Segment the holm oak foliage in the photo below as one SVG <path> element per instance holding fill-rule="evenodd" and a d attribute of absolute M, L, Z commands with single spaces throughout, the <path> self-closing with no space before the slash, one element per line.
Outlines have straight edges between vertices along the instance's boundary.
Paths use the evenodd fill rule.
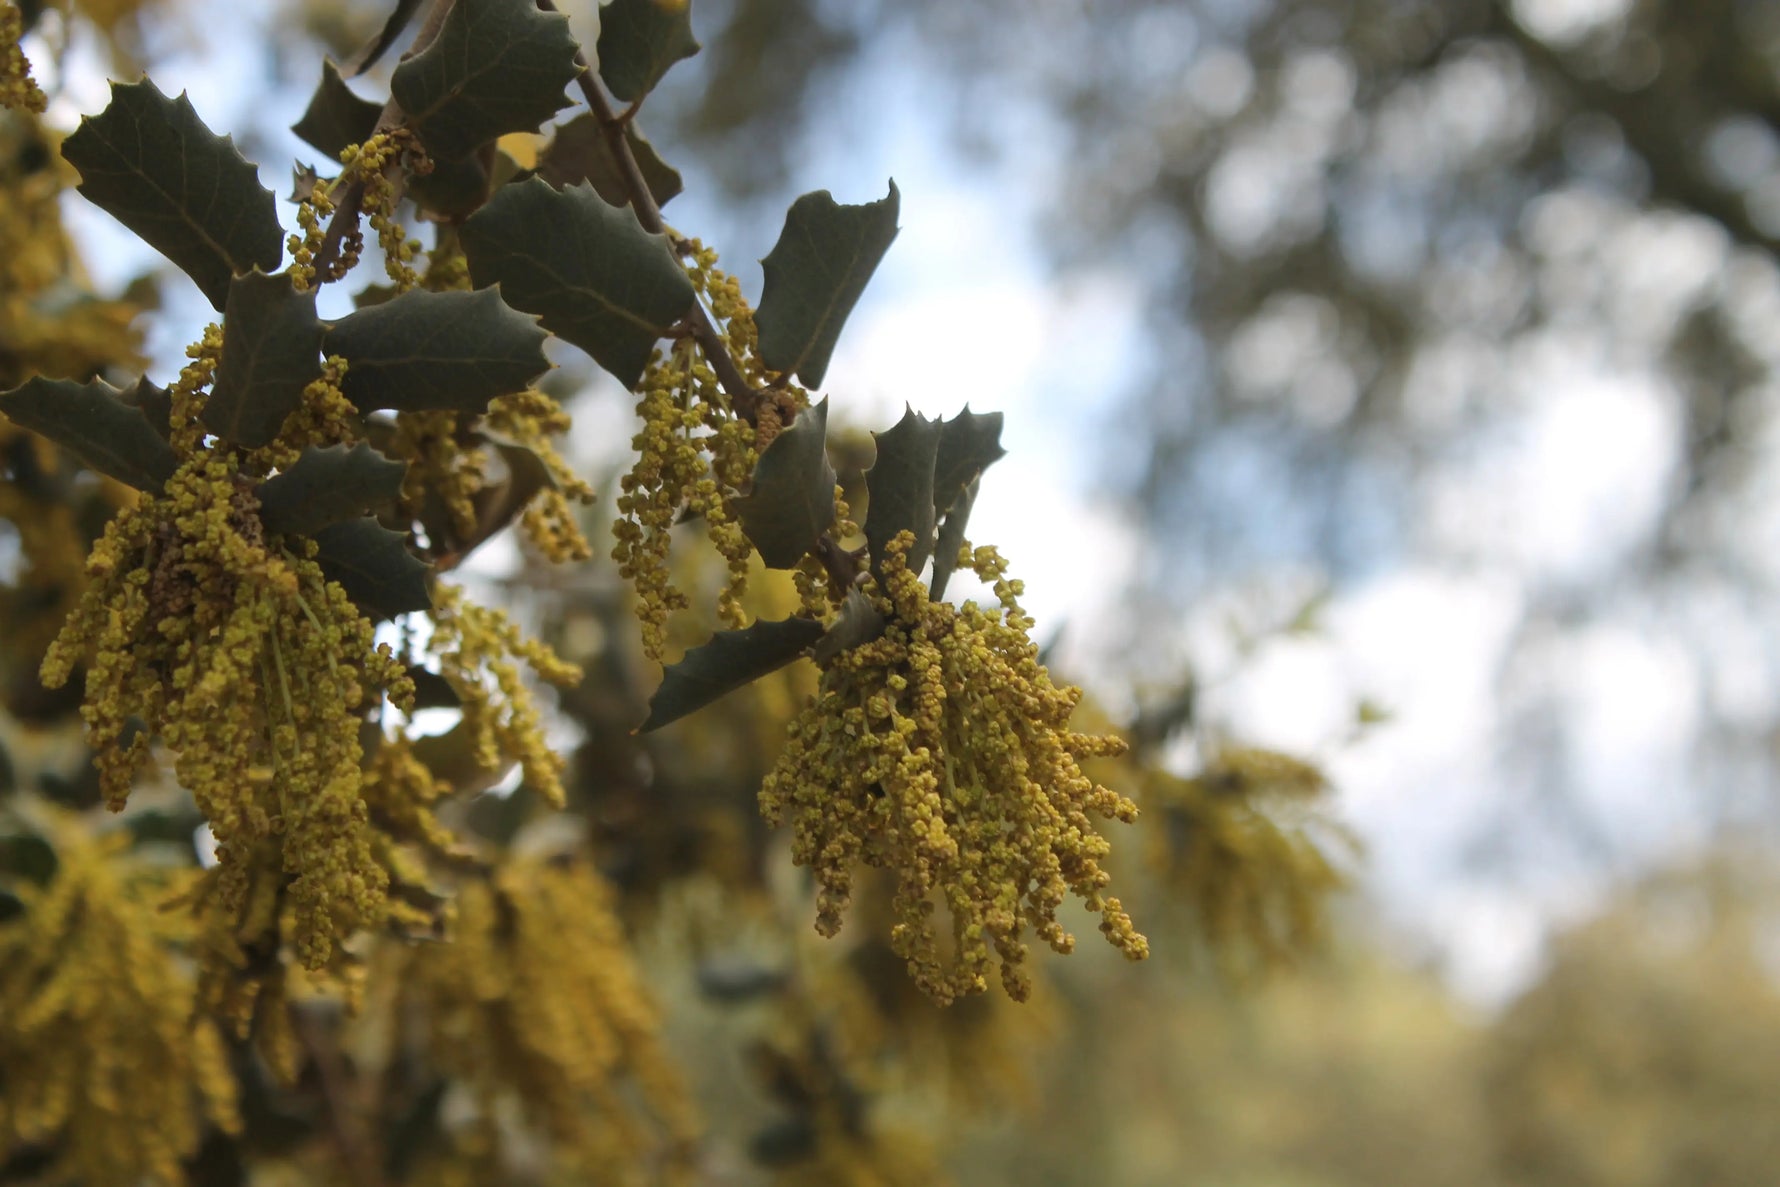
<path fill-rule="evenodd" d="M 57 144 L 20 43 L 40 6 L 0 9 L 0 458 L 0 515 L 18 527 L 22 577 L 7 589 L 34 698 L 82 717 L 94 805 L 123 814 L 120 827 L 49 804 L 48 784 L 0 805 L 0 1175 L 19 1169 L 52 1182 L 179 1183 L 213 1155 L 248 1160 L 282 1093 L 315 1093 L 331 1136 L 334 1182 L 668 1181 L 694 1173 L 699 1127 L 594 847 L 465 824 L 521 797 L 561 810 L 574 794 L 539 685 L 584 704 L 594 683 L 542 639 L 450 577 L 470 552 L 513 525 L 538 563 L 573 565 L 593 556 L 580 510 L 596 493 L 558 451 L 569 413 L 541 389 L 550 337 L 576 348 L 632 393 L 640 425 L 616 501 L 611 550 L 661 680 L 636 733 L 649 734 L 748 687 L 777 690 L 791 728 L 757 795 L 767 822 L 790 825 L 792 861 L 813 871 L 816 931 L 832 938 L 871 869 L 894 885 L 888 905 L 861 911 L 894 975 L 943 1004 L 1001 983 L 1016 1001 L 1032 993 L 1026 938 L 1071 951 L 1060 908 L 1078 898 L 1117 951 L 1140 960 L 1150 949 L 1109 887 L 1101 820 L 1134 821 L 1137 805 L 1083 769 L 1125 751 L 1119 738 L 1071 727 L 1082 695 L 1046 671 L 1004 560 L 965 536 L 986 470 L 1000 457 L 1001 414 L 908 415 L 880 434 L 860 490 L 838 473 L 823 382 L 847 318 L 897 234 L 899 194 L 846 206 L 823 190 L 793 203 L 755 303 L 708 246 L 664 223 L 660 208 L 682 185 L 636 126 L 637 109 L 667 70 L 699 49 L 686 0 L 616 0 L 603 8 L 595 69 L 552 4 L 515 0 L 403 0 L 353 65 L 328 64 L 296 132 L 336 163 L 299 170 L 292 227 L 233 140 L 149 79 L 113 84 L 110 103 Z M 55 197 L 65 183 L 159 251 L 216 309 L 165 386 L 140 373 L 131 321 L 146 299 L 41 302 L 70 270 Z M 894 1167 L 846 1086 L 858 1064 L 808 1011 L 777 1041 L 769 1092 L 793 1111 L 755 1143 L 764 1166 L 837 1156 Z M 672 536 L 693 520 L 727 573 L 711 607 L 698 606 L 669 568 Z M 322 318 L 319 291 L 357 279 L 371 237 L 383 262 L 343 317 Z M 412 30 L 381 101 L 348 84 Z M 992 605 L 943 597 L 960 568 L 993 590 Z M 720 628 L 679 655 L 678 611 Z M 722 992 L 793 994 L 790 979 L 768 975 Z M 535 171 L 502 151 L 515 135 L 533 140 Z M 373 1037 L 347 1050 L 341 1006 Z M 520 794 L 467 802 L 514 772 Z M 454 715 L 444 733 L 416 728 L 421 710 Z"/>

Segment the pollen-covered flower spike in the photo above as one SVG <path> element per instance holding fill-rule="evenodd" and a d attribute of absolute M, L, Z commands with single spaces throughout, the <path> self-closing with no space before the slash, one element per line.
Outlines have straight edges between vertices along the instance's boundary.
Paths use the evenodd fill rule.
<path fill-rule="evenodd" d="M 1147 957 L 1149 947 L 1115 897 L 1106 896 L 1108 842 L 1094 827 L 1094 817 L 1135 820 L 1134 802 L 1092 781 L 1080 768 L 1081 760 L 1124 753 L 1123 740 L 1069 729 L 1081 690 L 1053 683 L 1028 635 L 1031 623 L 1018 606 L 1020 583 L 1005 578 L 1005 564 L 991 547 L 960 555 L 1002 602 L 999 610 L 934 601 L 906 561 L 915 537 L 905 531 L 889 542 L 879 578 L 868 581 L 867 591 L 886 624 L 881 636 L 828 659 L 819 692 L 794 722 L 786 748 L 761 788 L 761 808 L 770 822 L 793 824 L 795 861 L 814 868 L 819 886 L 817 929 L 827 936 L 839 931 L 858 863 L 892 869 L 898 878 L 892 944 L 922 988 L 941 1002 L 984 990 L 994 963 L 1008 995 L 1020 1001 L 1029 995 L 1026 931 L 1064 954 L 1075 944 L 1056 914 L 1070 893 L 1102 917 L 1101 933 L 1132 960 Z"/>

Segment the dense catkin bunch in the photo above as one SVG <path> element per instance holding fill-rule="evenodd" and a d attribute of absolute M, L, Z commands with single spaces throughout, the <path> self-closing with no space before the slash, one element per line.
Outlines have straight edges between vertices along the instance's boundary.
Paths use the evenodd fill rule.
<path fill-rule="evenodd" d="M 1169 899 L 1190 914 L 1193 925 L 1230 973 L 1285 962 L 1314 947 L 1327 935 L 1329 899 L 1349 882 L 1339 859 L 1354 852 L 1357 842 L 1332 819 L 1327 809 L 1329 785 L 1320 769 L 1292 756 L 1253 748 L 1227 747 L 1213 754 L 1199 774 L 1188 780 L 1159 769 L 1145 774 L 1142 796 L 1145 807 L 1156 815 L 1156 827 L 1149 832 L 1148 857 L 1171 892 Z"/>
<path fill-rule="evenodd" d="M 524 1103 L 518 1115 L 548 1134 L 557 1146 L 563 1171 L 603 1183 L 658 1183 L 680 1181 L 686 1176 L 696 1127 L 687 1095 L 662 1046 L 655 1007 L 631 960 L 610 890 L 599 874 L 582 861 L 519 858 L 461 889 L 449 943 L 416 949 L 407 979 L 408 993 L 430 1028 L 430 1051 L 444 1071 L 468 1084 L 482 1120 L 491 1123 L 516 1101 Z"/>
<path fill-rule="evenodd" d="M 807 403 L 807 394 L 792 384 L 754 410 L 759 427 L 740 416 L 692 339 L 685 337 L 652 361 L 638 386 L 641 396 L 635 410 L 643 425 L 631 443 L 638 454 L 630 472 L 622 479 L 612 556 L 634 586 L 645 654 L 661 660 L 666 644 L 666 624 L 671 611 L 689 607 L 686 595 L 674 587 L 667 562 L 671 528 L 685 516 L 697 516 L 730 574 L 717 606 L 719 620 L 732 627 L 745 624 L 742 597 L 753 549 L 738 520 L 732 500 L 750 484 L 758 455 L 781 425 Z M 757 335 L 752 315 L 734 278 L 716 268 L 716 253 L 693 241 L 689 273 L 695 289 L 709 304 L 724 344 L 744 379 L 762 385 L 768 377 L 755 355 Z"/>
<path fill-rule="evenodd" d="M 159 735 L 174 753 L 174 773 L 195 798 L 217 841 L 220 893 L 231 904 L 245 896 L 249 853 L 273 837 L 288 875 L 299 951 L 310 968 L 326 964 L 335 936 L 380 919 L 387 876 L 373 857 L 371 832 L 361 791 L 359 724 L 371 697 L 411 697 L 411 680 L 338 584 L 325 580 L 307 541 L 269 542 L 257 517 L 257 503 L 229 455 L 199 453 L 176 473 L 162 493 L 118 514 L 88 557 L 88 589 L 43 662 L 43 683 L 59 687 L 89 653 L 84 714 L 106 802 L 121 808 L 149 754 L 149 737 Z"/>
<path fill-rule="evenodd" d="M 334 179 L 322 179 L 309 175 L 309 192 L 300 195 L 297 214 L 299 232 L 288 236 L 287 247 L 292 257 L 291 279 L 299 291 L 345 277 L 360 260 L 365 244 L 360 220 L 367 215 L 383 252 L 386 272 L 397 294 L 414 288 L 421 280 L 412 265 L 423 245 L 408 238 L 405 227 L 394 217 L 401 195 L 390 173 L 398 160 L 419 176 L 433 170 L 414 134 L 404 127 L 377 132 L 361 145 L 351 145 L 341 152 L 342 172 Z M 337 209 L 332 196 L 345 183 L 355 180 L 363 185 L 357 206 L 343 211 L 352 217 L 348 225 L 334 232 L 340 236 L 340 253 L 324 273 L 318 276 L 315 262 Z"/>
<path fill-rule="evenodd" d="M 542 716 L 521 669 L 522 662 L 546 682 L 563 688 L 578 683 L 584 675 L 579 667 L 560 658 L 545 642 L 527 637 L 500 610 L 471 603 L 458 587 L 440 585 L 434 590 L 433 635 L 427 647 L 438 659 L 441 673 L 461 700 L 463 724 L 473 739 L 477 764 L 485 769 L 496 769 L 503 754 L 518 761 L 526 784 L 552 806 L 562 807 L 566 798 L 562 783 L 566 761 L 546 740 Z"/>
<path fill-rule="evenodd" d="M 531 500 L 521 518 L 521 529 L 546 560 L 560 564 L 588 560 L 593 553 L 576 517 L 575 504 L 590 504 L 596 495 L 591 485 L 574 473 L 553 443 L 553 438 L 568 431 L 572 421 L 557 401 L 540 391 L 530 390 L 492 400 L 484 420 L 485 427 L 501 439 L 528 451 L 548 476 L 548 484 Z"/>
<path fill-rule="evenodd" d="M 32 77 L 29 64 L 19 45 L 23 32 L 23 14 L 15 3 L 0 4 L 0 109 L 19 109 L 36 113 L 44 111 L 47 104 L 46 97 Z"/>
<path fill-rule="evenodd" d="M 93 839 L 82 822 L 70 820 L 55 830 L 57 873 L 46 886 L 18 885 L 23 912 L 0 928 L 0 1165 L 24 1146 L 45 1146 L 55 1157 L 38 1181 L 47 1184 L 183 1184 L 181 1160 L 196 1151 L 206 1120 L 232 1133 L 241 1127 L 225 1043 L 214 1023 L 195 1009 L 193 976 L 177 952 L 190 930 L 187 916 L 158 909 L 163 900 L 196 875 L 130 858 L 127 832 Z"/>
<path fill-rule="evenodd" d="M 993 958 L 999 957 L 1002 986 L 1018 1001 L 1030 994 L 1022 937 L 1027 927 L 1059 953 L 1074 946 L 1055 914 L 1071 891 L 1102 916 L 1100 931 L 1132 960 L 1145 958 L 1149 948 L 1116 899 L 1101 894 L 1109 879 L 1099 864 L 1110 850 L 1091 817 L 1135 820 L 1136 805 L 1083 775 L 1080 760 L 1123 753 L 1122 740 L 1073 732 L 1068 724 L 1081 692 L 1053 684 L 1027 633 L 1032 622 L 1018 608 L 1019 583 L 1005 579 L 1005 564 L 987 547 L 967 556 L 974 570 L 999 596 L 1001 611 L 935 602 L 904 560 L 912 539 L 906 531 L 889 549 L 875 604 L 889 622 L 881 638 L 843 652 L 828 663 L 819 693 L 793 723 L 785 749 L 760 790 L 761 809 L 773 824 L 792 821 L 794 860 L 815 867 L 819 888 L 817 929 L 828 936 L 839 931 L 857 863 L 893 869 L 898 878 L 891 944 L 922 988 L 942 1002 L 984 990 Z M 933 917 L 942 907 L 949 920 L 950 945 L 942 945 Z"/>

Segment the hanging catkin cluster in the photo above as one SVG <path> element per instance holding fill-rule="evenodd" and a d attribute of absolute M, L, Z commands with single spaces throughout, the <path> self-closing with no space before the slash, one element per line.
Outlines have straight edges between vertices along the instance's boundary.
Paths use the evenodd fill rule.
<path fill-rule="evenodd" d="M 643 425 L 631 443 L 638 457 L 622 481 L 612 554 L 625 578 L 633 582 L 645 653 L 658 661 L 664 655 L 668 615 L 691 604 L 674 585 L 668 564 L 671 528 L 687 515 L 700 517 L 708 538 L 728 565 L 729 579 L 718 600 L 718 619 L 736 627 L 746 620 L 741 601 L 753 548 L 736 516 L 733 500 L 750 482 L 759 453 L 808 400 L 801 388 L 789 387 L 757 409 L 757 426 L 739 415 L 693 341 L 686 337 L 652 360 L 637 388 L 642 394 L 635 410 Z M 750 384 L 763 385 L 768 377 L 756 357 L 757 331 L 736 279 L 716 268 L 717 254 L 694 241 L 689 272 L 695 290 L 708 301 L 728 352 Z"/>
<path fill-rule="evenodd" d="M 88 836 L 85 824 L 70 817 L 52 830 L 58 870 L 46 886 L 16 885 L 24 910 L 0 930 L 0 1125 L 0 1165 L 28 1146 L 50 1147 L 56 1156 L 38 1181 L 55 1184 L 184 1184 L 182 1160 L 196 1151 L 207 1121 L 232 1134 L 241 1127 L 226 1046 L 215 1024 L 194 1008 L 194 978 L 177 950 L 189 937 L 189 916 L 159 909 L 163 900 L 194 876 L 192 871 L 157 867 L 128 856 L 130 836 L 121 830 L 99 840 Z"/>
<path fill-rule="evenodd" d="M 417 949 L 405 986 L 430 1029 L 430 1050 L 444 1071 L 468 1084 L 480 1119 L 492 1127 L 515 1097 L 525 1102 L 524 1121 L 551 1136 L 567 1171 L 601 1182 L 677 1182 L 683 1180 L 697 1127 L 686 1092 L 661 1043 L 656 1009 L 631 959 L 609 886 L 596 871 L 580 862 L 520 858 L 461 889 L 449 943 Z"/>
<path fill-rule="evenodd" d="M 107 804 L 121 809 L 149 755 L 149 739 L 158 734 L 174 753 L 174 774 L 193 796 L 216 837 L 222 898 L 232 904 L 245 896 L 249 853 L 275 837 L 295 914 L 297 947 L 310 968 L 326 964 L 335 936 L 381 919 L 387 876 L 372 856 L 371 830 L 360 789 L 360 725 L 368 699 L 388 694 L 401 703 L 412 697 L 412 684 L 387 644 L 374 644 L 371 627 L 338 584 L 326 580 L 303 540 L 289 542 L 298 552 L 265 538 L 251 490 L 227 455 L 202 452 L 181 468 L 162 493 L 118 514 L 93 549 L 86 566 L 90 583 L 43 664 L 43 683 L 56 688 L 87 658 L 85 718 Z"/>
<path fill-rule="evenodd" d="M 18 109 L 35 113 L 44 111 L 48 100 L 32 77 L 29 64 L 18 44 L 23 33 L 23 13 L 17 5 L 8 3 L 0 7 L 0 109 Z"/>
<path fill-rule="evenodd" d="M 893 869 L 899 879 L 891 944 L 922 988 L 942 1002 L 983 990 L 997 957 L 1004 989 L 1016 1000 L 1029 996 L 1023 936 L 1027 929 L 1060 953 L 1074 948 L 1056 913 L 1071 892 L 1102 917 L 1100 931 L 1133 960 L 1149 952 L 1118 900 L 1101 894 L 1109 879 L 1099 863 L 1110 850 L 1091 818 L 1136 819 L 1136 805 L 1081 773 L 1081 760 L 1123 753 L 1121 739 L 1076 733 L 1068 727 L 1080 690 L 1054 685 L 1039 660 L 1017 601 L 1020 587 L 991 548 L 978 549 L 967 558 L 977 575 L 994 586 L 1001 611 L 935 602 L 904 560 L 912 539 L 906 531 L 889 549 L 876 606 L 889 622 L 881 638 L 843 652 L 828 663 L 820 692 L 792 725 L 789 741 L 759 794 L 768 821 L 793 823 L 795 861 L 815 868 L 819 886 L 817 929 L 829 936 L 839 931 L 857 863 Z M 935 916 L 943 910 L 949 940 L 942 942 Z"/>
<path fill-rule="evenodd" d="M 1358 842 L 1333 820 L 1328 808 L 1329 782 L 1321 770 L 1303 761 L 1277 752 L 1233 746 L 1215 751 L 1198 774 L 1187 780 L 1160 768 L 1144 772 L 1142 800 L 1158 823 L 1148 836 L 1147 855 L 1171 892 L 1169 901 L 1190 913 L 1192 926 L 1230 972 L 1287 962 L 1327 939 L 1331 898 L 1349 882 L 1341 857 L 1355 854 Z"/>
<path fill-rule="evenodd" d="M 218 873 L 204 883 L 200 915 L 230 921 L 207 948 L 207 984 L 247 966 L 248 937 L 272 946 L 289 937 L 306 968 L 328 967 L 339 939 L 387 920 L 408 926 L 423 922 L 388 896 L 389 884 L 425 882 L 405 844 L 440 854 L 451 848 L 429 806 L 443 791 L 401 760 L 405 726 L 397 724 L 391 759 L 366 764 L 367 725 L 386 707 L 411 708 L 415 655 L 375 642 L 373 623 L 320 565 L 313 537 L 269 534 L 260 518 L 259 483 L 297 464 L 307 450 L 363 441 L 368 425 L 343 391 L 347 360 L 330 356 L 270 442 L 248 450 L 210 436 L 201 418 L 223 354 L 224 329 L 213 324 L 188 351 L 191 360 L 169 392 L 168 439 L 181 463 L 170 480 L 115 516 L 86 560 L 87 587 L 43 662 L 42 681 L 57 688 L 85 666 L 84 718 L 107 804 L 121 809 L 159 738 L 172 754 L 174 776 L 193 796 L 217 843 Z M 503 615 L 437 586 L 427 651 L 456 696 L 485 768 L 513 757 L 544 797 L 560 804 L 561 759 L 550 751 L 522 665 L 560 685 L 579 680 L 580 671 L 521 634 Z M 456 412 L 401 412 L 389 436 L 389 456 L 408 463 L 410 515 L 429 495 L 473 516 L 485 454 Z M 566 558 L 587 552 L 564 499 L 591 497 L 547 441 L 568 422 L 550 398 L 529 390 L 495 400 L 483 421 L 550 474 L 555 500 L 530 509 L 532 532 L 547 554 Z M 419 284 L 388 188 L 372 184 L 364 205 L 383 240 L 398 292 Z M 307 284 L 328 198 L 317 187 L 292 246 Z M 374 137 L 352 160 L 375 182 L 411 137 Z M 277 906 L 254 905 L 267 886 L 276 888 Z M 251 1003 L 251 987 L 231 995 Z"/>

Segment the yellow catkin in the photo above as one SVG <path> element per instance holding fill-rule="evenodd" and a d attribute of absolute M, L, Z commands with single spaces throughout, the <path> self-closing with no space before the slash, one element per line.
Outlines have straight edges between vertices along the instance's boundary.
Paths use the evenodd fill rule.
<path fill-rule="evenodd" d="M 257 473 L 287 468 L 296 462 L 307 447 L 323 448 L 355 441 L 361 432 L 357 409 L 344 394 L 342 385 L 348 369 L 347 359 L 330 355 L 325 361 L 321 374 L 306 386 L 295 409 L 288 415 L 276 439 L 264 447 L 249 454 L 246 466 Z"/>
<path fill-rule="evenodd" d="M 196 873 L 145 864 L 129 855 L 127 833 L 92 838 L 85 823 L 68 817 L 51 833 L 59 864 L 47 886 L 18 886 L 23 913 L 0 927 L 0 1131 L 0 1163 L 21 1147 L 44 1144 L 56 1151 L 44 1183 L 184 1183 L 181 1160 L 196 1151 L 207 1119 L 230 1133 L 241 1125 L 225 1041 L 212 1022 L 195 1011 L 194 978 L 177 950 L 191 935 L 186 916 L 157 907 Z"/>
<path fill-rule="evenodd" d="M 23 33 L 23 15 L 16 3 L 0 3 L 0 108 L 22 110 L 34 113 L 44 112 L 48 100 L 32 77 L 29 64 L 19 44 Z"/>
<path fill-rule="evenodd" d="M 565 687 L 578 683 L 583 675 L 580 668 L 559 658 L 544 642 L 528 638 L 499 610 L 470 603 L 459 588 L 441 585 L 435 590 L 433 615 L 434 633 L 428 649 L 438 657 L 441 675 L 449 682 L 461 701 L 464 725 L 472 732 L 479 764 L 486 769 L 496 768 L 502 755 L 518 760 L 525 783 L 552 805 L 561 807 L 567 798 L 562 783 L 565 761 L 546 740 L 541 713 L 520 668 L 522 664 L 547 683 Z"/>
<path fill-rule="evenodd" d="M 538 391 L 530 390 L 492 400 L 485 418 L 486 428 L 512 447 L 528 450 L 548 476 L 548 484 L 534 496 L 521 517 L 521 526 L 527 538 L 546 559 L 559 564 L 590 559 L 593 551 L 581 530 L 574 507 L 594 501 L 594 488 L 573 472 L 553 444 L 553 438 L 569 430 L 570 418 L 554 399 Z"/>
<path fill-rule="evenodd" d="M 1142 800 L 1156 822 L 1148 832 L 1146 855 L 1170 891 L 1169 903 L 1187 914 L 1192 927 L 1228 973 L 1239 974 L 1288 962 L 1317 947 L 1328 932 L 1328 901 L 1349 882 L 1341 858 L 1353 856 L 1357 843 L 1328 812 L 1328 782 L 1319 768 L 1291 756 L 1255 748 L 1227 747 L 1215 752 L 1196 776 L 1184 779 L 1163 770 L 1144 771 Z"/>
<path fill-rule="evenodd" d="M 793 825 L 793 859 L 815 869 L 819 888 L 817 929 L 835 935 L 852 894 L 853 871 L 859 863 L 894 870 L 898 880 L 890 942 L 920 986 L 941 1002 L 984 990 L 994 961 L 1007 994 L 1022 1001 L 1030 992 L 1022 937 L 1027 928 L 1059 953 L 1074 948 L 1056 913 L 1071 892 L 1101 916 L 1100 931 L 1132 960 L 1148 956 L 1148 946 L 1116 898 L 1105 896 L 1108 841 L 1094 829 L 1093 817 L 1134 821 L 1136 804 L 1086 777 L 1078 763 L 1124 752 L 1120 738 L 1077 733 L 1068 727 L 1081 691 L 1053 684 L 1028 635 L 1031 623 L 1018 606 L 1020 583 L 1005 578 L 1005 563 L 989 548 L 964 557 L 1001 600 L 999 611 L 933 601 L 903 559 L 913 539 L 906 531 L 890 548 L 874 600 L 889 624 L 881 638 L 842 653 L 828 663 L 819 693 L 793 723 L 786 747 L 761 787 L 760 802 L 768 821 Z"/>
<path fill-rule="evenodd" d="M 685 514 L 697 517 L 729 572 L 717 606 L 718 621 L 735 628 L 746 624 L 743 596 L 754 550 L 739 523 L 734 500 L 749 487 L 760 451 L 809 399 L 802 389 L 790 384 L 762 403 L 754 425 L 738 414 L 696 345 L 688 338 L 652 360 L 638 386 L 637 416 L 643 424 L 631 443 L 637 455 L 630 472 L 622 478 L 612 556 L 634 588 L 644 650 L 652 659 L 663 659 L 670 613 L 690 605 L 684 593 L 674 587 L 668 569 L 671 530 Z M 757 358 L 757 331 L 736 279 L 716 268 L 717 254 L 693 240 L 688 271 L 695 289 L 710 308 L 724 346 L 744 379 L 759 387 L 771 378 Z"/>
<path fill-rule="evenodd" d="M 217 867 L 192 880 L 180 896 L 201 1007 L 219 1029 L 194 1031 L 187 1042 L 204 1066 L 213 1066 L 224 1035 L 253 1038 L 272 1065 L 294 1075 L 298 1058 L 285 1006 L 288 995 L 326 982 L 351 996 L 360 979 L 346 940 L 373 927 L 436 931 L 441 913 L 430 896 L 429 862 L 471 863 L 433 809 L 454 788 L 419 760 L 404 732 L 382 720 L 385 708 L 411 709 L 410 661 L 426 653 L 457 690 L 482 757 L 515 760 L 544 799 L 561 804 L 564 761 L 550 748 L 529 680 L 574 683 L 581 675 L 498 613 L 443 590 L 426 648 L 377 645 L 372 623 L 323 569 L 313 538 L 269 535 L 259 517 L 258 484 L 295 463 L 306 449 L 374 439 L 382 452 L 409 463 L 406 510 L 443 504 L 460 526 L 473 530 L 493 449 L 526 450 L 549 476 L 523 513 L 523 529 L 550 560 L 578 560 L 590 553 L 573 507 L 594 495 L 554 448 L 570 419 L 553 399 L 531 390 L 497 398 L 482 418 L 455 411 L 406 413 L 368 425 L 344 394 L 347 360 L 330 356 L 272 442 L 250 450 L 216 439 L 202 421 L 222 353 L 224 326 L 208 325 L 170 389 L 169 440 L 181 463 L 162 491 L 101 490 L 121 508 L 79 563 L 79 535 L 0 490 L 0 515 L 18 513 L 23 547 L 49 558 L 35 532 L 59 524 L 67 616 L 46 649 L 39 674 L 53 688 L 84 672 L 83 718 L 106 805 L 123 809 L 149 764 L 163 762 L 203 815 L 216 844 Z M 137 342 L 126 305 L 90 301 L 61 328 L 33 323 L 33 294 L 68 279 L 70 254 L 57 215 L 58 176 L 48 170 L 14 174 L 10 139 L 0 147 L 0 337 L 7 341 L 6 364 L 77 375 L 126 361 Z M 417 273 L 418 250 L 396 218 L 395 164 L 423 173 L 429 165 L 411 133 L 397 128 L 346 151 L 341 179 L 313 184 L 298 209 L 291 275 L 300 290 L 343 277 L 364 247 L 359 226 L 344 227 L 341 255 L 320 275 L 316 264 L 344 185 L 357 184 L 396 290 L 467 288 L 466 262 L 449 232 Z M 220 1076 L 201 1074 L 198 1091 L 221 1110 Z M 0 8 L 0 36 L 16 44 L 15 6 Z M 8 119 L 1 136 L 36 122 Z M 0 423 L 5 440 L 24 440 L 12 426 Z"/>
<path fill-rule="evenodd" d="M 421 250 L 418 242 L 409 240 L 395 213 L 401 195 L 389 172 L 400 160 L 415 174 L 430 172 L 431 168 L 412 130 L 401 127 L 378 132 L 361 145 L 350 145 L 340 154 L 343 167 L 340 176 L 327 183 L 318 183 L 306 203 L 299 205 L 300 236 L 293 235 L 289 241 L 299 290 L 340 279 L 355 268 L 362 255 L 364 240 L 360 219 L 367 216 L 385 255 L 386 272 L 398 293 L 412 289 L 420 282 L 412 263 Z M 332 195 L 342 185 L 361 186 L 361 200 L 353 213 L 352 223 L 338 231 L 340 250 L 324 274 L 317 275 L 315 257 L 325 236 L 323 230 L 335 213 Z M 302 213 L 302 205 L 311 208 L 307 217 Z"/>
<path fill-rule="evenodd" d="M 380 919 L 387 876 L 374 859 L 361 782 L 358 730 L 368 695 L 411 696 L 408 677 L 338 584 L 326 580 L 307 546 L 301 555 L 269 546 L 257 517 L 257 503 L 227 456 L 200 453 L 169 481 L 164 497 L 148 499 L 114 519 L 88 559 L 89 589 L 45 658 L 41 677 L 52 688 L 66 681 L 76 663 L 89 653 L 84 715 L 107 803 L 121 809 L 147 756 L 148 736 L 160 735 L 174 755 L 174 773 L 195 798 L 217 839 L 221 893 L 232 902 L 245 893 L 244 854 L 276 836 L 295 914 L 297 949 L 310 968 L 326 965 L 335 937 Z"/>
<path fill-rule="evenodd" d="M 299 231 L 287 237 L 287 248 L 293 260 L 288 272 L 297 291 L 307 291 L 316 285 L 315 259 L 324 242 L 327 225 L 336 210 L 327 181 L 317 178 L 312 184 L 311 191 L 299 201 L 296 214 Z"/>
<path fill-rule="evenodd" d="M 417 948 L 406 978 L 411 1001 L 430 1029 L 430 1052 L 444 1071 L 466 1082 L 482 1108 L 497 1109 L 503 1100 L 517 1099 L 517 1115 L 551 1138 L 564 1170 L 611 1183 L 657 1184 L 687 1181 L 696 1125 L 689 1098 L 661 1044 L 655 1006 L 630 958 L 610 889 L 596 871 L 579 860 L 519 859 L 462 888 L 449 944 Z"/>

